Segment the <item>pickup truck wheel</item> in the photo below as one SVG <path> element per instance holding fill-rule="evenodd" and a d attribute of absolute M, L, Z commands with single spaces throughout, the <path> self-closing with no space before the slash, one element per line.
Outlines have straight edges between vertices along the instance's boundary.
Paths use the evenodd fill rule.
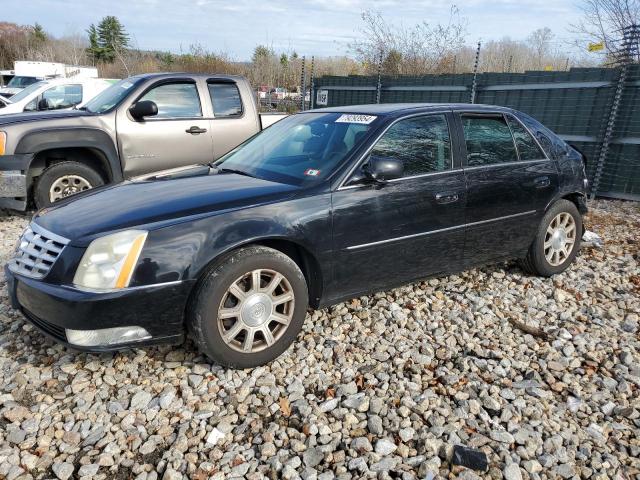
<path fill-rule="evenodd" d="M 523 268 L 531 273 L 548 277 L 562 272 L 567 269 L 576 256 L 579 249 L 582 232 L 582 218 L 574 203 L 570 201 L 562 199 L 553 204 L 548 210 L 541 221 L 535 239 L 530 248 L 526 258 L 522 262 Z"/>
<path fill-rule="evenodd" d="M 277 250 L 260 246 L 254 246 L 241 249 L 231 254 L 209 271 L 201 282 L 192 299 L 188 315 L 190 331 L 200 350 L 217 363 L 235 368 L 249 368 L 265 364 L 277 357 L 286 350 L 295 339 L 303 326 L 308 304 L 308 291 L 304 276 L 295 262 L 290 258 Z"/>
<path fill-rule="evenodd" d="M 35 187 L 34 198 L 37 207 L 42 208 L 48 206 L 61 199 L 75 194 L 105 184 L 99 173 L 87 165 L 73 161 L 66 161 L 51 165 L 39 177 Z"/>

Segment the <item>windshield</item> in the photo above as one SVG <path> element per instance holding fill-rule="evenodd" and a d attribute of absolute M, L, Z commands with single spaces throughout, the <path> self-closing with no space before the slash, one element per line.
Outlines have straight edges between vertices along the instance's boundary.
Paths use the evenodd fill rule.
<path fill-rule="evenodd" d="M 309 113 L 290 116 L 269 127 L 220 159 L 214 166 L 223 169 L 236 170 L 259 178 L 297 185 L 316 183 L 325 178 L 360 144 L 376 117 L 369 115 L 356 115 L 337 113 Z"/>
<path fill-rule="evenodd" d="M 142 79 L 140 78 L 131 78 L 122 80 L 114 84 L 103 91 L 98 95 L 84 105 L 83 109 L 93 113 L 104 113 L 110 110 L 119 104 L 134 88 Z"/>
<path fill-rule="evenodd" d="M 39 90 L 42 86 L 47 83 L 42 81 L 33 84 L 25 88 L 11 97 L 10 99 L 12 103 L 18 102 L 28 97 L 33 93 Z"/>
<path fill-rule="evenodd" d="M 39 79 L 35 77 L 21 76 L 14 76 L 7 85 L 7 87 L 14 88 L 23 88 L 28 86 L 39 81 Z"/>

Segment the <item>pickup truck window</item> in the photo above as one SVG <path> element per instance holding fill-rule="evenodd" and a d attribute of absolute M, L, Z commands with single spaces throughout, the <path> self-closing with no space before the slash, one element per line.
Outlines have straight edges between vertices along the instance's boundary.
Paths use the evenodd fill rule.
<path fill-rule="evenodd" d="M 84 105 L 84 109 L 92 113 L 106 113 L 121 103 L 139 83 L 143 81 L 143 78 L 132 78 L 122 80 L 114 84 L 103 91 L 90 101 Z"/>
<path fill-rule="evenodd" d="M 158 108 L 158 114 L 153 118 L 186 118 L 201 117 L 202 114 L 198 92 L 195 83 L 165 83 L 153 88 L 137 101 L 149 100 L 155 102 Z"/>
<path fill-rule="evenodd" d="M 451 153 L 451 147 L 448 124 L 443 114 L 413 117 L 401 120 L 391 126 L 376 144 L 371 152 L 371 156 L 395 158 L 404 162 L 404 177 L 408 177 L 451 169 L 452 164 Z"/>
<path fill-rule="evenodd" d="M 232 83 L 208 83 L 208 89 L 211 99 L 213 107 L 214 115 L 217 118 L 221 117 L 238 116 L 242 114 L 242 103 L 240 93 L 236 84 Z"/>
<path fill-rule="evenodd" d="M 278 182 L 299 185 L 313 184 L 324 179 L 332 173 L 339 164 L 361 144 L 372 124 L 376 121 L 375 116 L 364 123 L 358 120 L 355 115 L 344 115 L 340 113 L 306 113 L 288 117 L 278 122 L 230 152 L 214 164 L 219 168 L 240 171 L 256 177 Z"/>

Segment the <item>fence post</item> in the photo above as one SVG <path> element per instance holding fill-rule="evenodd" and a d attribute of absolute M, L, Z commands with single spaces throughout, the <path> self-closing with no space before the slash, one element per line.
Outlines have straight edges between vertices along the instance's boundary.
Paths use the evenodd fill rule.
<path fill-rule="evenodd" d="M 315 86 L 314 81 L 314 60 L 315 60 L 314 56 L 312 56 L 311 61 L 310 82 L 310 100 L 309 105 L 310 109 L 313 109 L 315 105 L 314 96 L 314 90 Z"/>
<path fill-rule="evenodd" d="M 305 56 L 302 57 L 301 79 L 301 101 L 300 110 L 303 111 L 305 110 L 305 90 L 306 86 L 305 65 Z"/>
<path fill-rule="evenodd" d="M 633 24 L 623 28 L 623 37 L 622 48 L 618 58 L 620 65 L 620 73 L 618 78 L 614 95 L 607 118 L 607 122 L 603 138 L 597 158 L 596 166 L 590 193 L 590 199 L 594 200 L 599 188 L 602 175 L 609 151 L 620 105 L 625 86 L 627 75 L 632 53 L 637 47 L 640 36 L 640 26 Z"/>
<path fill-rule="evenodd" d="M 470 103 L 473 104 L 475 103 L 476 92 L 477 86 L 477 78 L 479 63 L 479 59 L 481 46 L 481 42 L 479 40 L 477 47 L 474 64 L 473 77 L 472 83 Z"/>
<path fill-rule="evenodd" d="M 380 50 L 377 77 L 376 98 L 376 102 L 378 105 L 381 101 L 381 95 L 382 83 L 381 79 L 382 69 L 383 55 L 383 51 L 381 48 Z"/>

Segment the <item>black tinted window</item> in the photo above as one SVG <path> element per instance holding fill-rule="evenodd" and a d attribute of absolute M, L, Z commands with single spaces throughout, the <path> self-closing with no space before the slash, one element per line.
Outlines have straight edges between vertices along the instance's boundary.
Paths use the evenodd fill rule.
<path fill-rule="evenodd" d="M 514 136 L 520 160 L 523 161 L 545 159 L 546 157 L 534 139 L 524 127 L 516 120 L 512 116 L 507 116 L 507 120 Z"/>
<path fill-rule="evenodd" d="M 208 87 L 213 106 L 214 116 L 219 117 L 236 116 L 242 114 L 242 104 L 240 95 L 237 85 L 230 83 L 209 83 Z"/>
<path fill-rule="evenodd" d="M 145 94 L 139 101 L 148 100 L 155 102 L 158 108 L 158 114 L 153 118 L 178 118 L 182 117 L 186 118 L 202 116 L 199 98 L 196 85 L 191 83 L 169 83 L 157 86 Z"/>
<path fill-rule="evenodd" d="M 446 170 L 451 168 L 451 149 L 448 125 L 444 115 L 428 115 L 402 120 L 392 125 L 374 147 L 371 152 L 372 156 L 391 158 L 402 160 L 404 164 L 404 173 L 405 177 Z"/>
<path fill-rule="evenodd" d="M 517 161 L 518 159 L 512 135 L 508 125 L 502 115 L 496 116 L 469 116 L 462 117 L 467 153 L 467 162 L 468 166 L 479 166 L 503 163 Z"/>
<path fill-rule="evenodd" d="M 518 115 L 519 119 L 532 131 L 545 151 L 553 158 L 559 158 L 568 152 L 570 148 L 567 144 L 550 130 L 539 122 L 531 117 L 519 111 Z"/>

